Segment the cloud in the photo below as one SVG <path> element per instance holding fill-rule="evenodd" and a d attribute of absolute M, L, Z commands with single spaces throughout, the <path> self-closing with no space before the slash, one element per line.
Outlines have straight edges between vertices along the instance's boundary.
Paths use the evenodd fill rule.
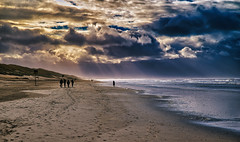
<path fill-rule="evenodd" d="M 192 50 L 192 49 L 188 47 L 184 47 L 183 49 L 179 51 L 180 55 L 185 58 L 197 58 L 196 53 L 196 52 Z"/>
<path fill-rule="evenodd" d="M 128 43 L 128 39 L 125 38 L 119 35 L 116 35 L 107 33 L 103 33 L 102 36 L 98 36 L 94 35 L 89 37 L 88 39 L 88 43 L 90 44 L 101 45 L 116 44 L 123 44 Z"/>
<path fill-rule="evenodd" d="M 216 32 L 220 32 L 235 31 L 240 30 L 240 14 L 235 12 L 227 11 L 221 11 L 218 9 L 214 7 L 208 9 L 203 6 L 198 6 L 195 12 L 191 11 L 190 11 L 185 14 L 180 14 L 174 17 L 169 17 L 161 18 L 157 21 L 154 22 L 146 27 L 150 28 L 155 32 L 156 32 L 161 35 L 174 36 L 198 35 L 201 34 Z"/>
<path fill-rule="evenodd" d="M 103 38 L 105 37 L 109 36 L 108 35 L 106 32 L 103 36 L 99 37 L 96 35 L 95 30 L 93 34 L 92 32 L 91 35 L 85 35 L 75 31 L 73 28 L 70 28 L 68 33 L 65 35 L 64 39 L 71 44 L 73 44 L 81 46 L 87 44 L 93 45 L 95 44 L 100 45 L 105 44 L 109 44 L 109 42 L 114 42 L 107 38 Z M 113 37 L 112 39 L 114 40 Z"/>
<path fill-rule="evenodd" d="M 168 52 L 164 53 L 164 54 L 163 58 L 164 57 L 167 59 L 175 59 L 180 58 L 180 55 L 175 53 L 176 52 Z"/>
<path fill-rule="evenodd" d="M 86 38 L 84 37 L 85 36 L 79 33 L 76 33 L 74 29 L 70 28 L 70 29 L 68 33 L 68 34 L 65 35 L 64 39 L 69 42 L 69 43 L 74 44 L 81 46 L 84 44 L 85 44 L 86 40 Z"/>
<path fill-rule="evenodd" d="M 0 53 L 5 53 L 9 51 L 9 47 L 3 43 L 1 42 L 1 38 L 0 40 Z"/>
<path fill-rule="evenodd" d="M 9 37 L 2 37 L 2 42 L 10 42 L 19 44 L 24 45 L 28 45 L 42 43 L 47 43 L 56 45 L 60 43 L 59 41 L 55 40 L 52 39 L 44 35 L 36 35 L 32 37 L 17 37 L 13 36 Z"/>
<path fill-rule="evenodd" d="M 31 31 L 33 30 L 21 30 L 16 27 L 12 27 L 12 26 L 6 23 L 2 23 L 1 21 L 0 26 L 0 34 L 2 37 L 5 36 L 31 36 L 36 34 L 40 31 L 35 30 Z"/>
<path fill-rule="evenodd" d="M 13 27 L 8 24 L 4 23 L 0 24 L 0 34 L 1 40 L 0 38 L 1 51 L 7 52 L 10 49 L 14 50 L 18 49 L 17 50 L 27 51 L 40 50 L 44 48 L 44 44 L 51 45 L 58 45 L 61 43 L 63 43 L 59 40 L 53 39 L 45 35 L 40 34 L 40 31 L 38 30 L 21 30 L 16 27 Z"/>
<path fill-rule="evenodd" d="M 74 29 L 70 29 L 70 31 L 66 35 L 64 39 L 69 43 L 81 46 L 86 45 L 90 45 L 101 46 L 103 54 L 109 56 L 116 58 L 120 58 L 134 56 L 151 56 L 160 55 L 161 51 L 158 41 L 152 36 L 151 35 L 143 34 L 139 33 L 138 38 L 137 38 L 133 36 L 129 34 L 131 33 L 121 33 L 121 34 L 115 31 L 111 31 L 114 29 L 104 27 L 108 29 L 104 29 L 91 33 L 91 35 L 86 35 L 79 33 L 77 33 Z M 85 48 L 89 51 L 87 52 L 90 53 L 96 54 L 95 52 L 91 52 L 95 50 L 96 49 L 92 47 L 90 48 Z"/>
<path fill-rule="evenodd" d="M 104 50 L 107 55 L 110 56 L 117 58 L 128 57 L 132 57 L 149 56 L 153 56 L 160 55 L 162 51 L 159 47 L 159 44 L 156 39 L 149 35 L 148 34 L 148 38 L 151 40 L 148 42 L 143 44 L 143 42 L 133 41 L 132 42 L 130 45 L 122 45 L 108 46 L 104 47 Z"/>
<path fill-rule="evenodd" d="M 89 53 L 87 54 L 94 55 L 103 55 L 104 54 L 103 51 L 97 49 L 93 47 L 88 47 L 84 49 Z"/>
<path fill-rule="evenodd" d="M 28 7 L 17 7 L 19 6 L 12 4 L 11 6 L 5 7 L 1 7 L 0 5 L 0 19 L 3 20 L 38 20 L 39 18 L 44 19 L 67 20 L 81 22 L 91 20 L 91 21 L 95 21 L 102 22 L 99 20 L 95 19 L 92 15 L 98 16 L 97 15 L 99 14 L 97 12 L 88 10 L 89 9 L 79 9 L 74 7 L 70 7 L 58 5 L 52 3 L 42 2 L 44 3 L 40 3 L 34 7 L 34 8 L 29 5 L 26 6 Z"/>
<path fill-rule="evenodd" d="M 231 32 L 227 34 L 225 33 L 219 33 L 211 34 L 199 35 L 187 36 L 189 37 L 184 36 L 180 37 L 181 36 L 173 37 L 162 37 L 158 38 L 158 40 L 161 44 L 160 46 L 164 53 L 164 57 L 169 58 L 177 58 L 177 57 L 181 58 L 196 57 L 200 59 L 203 58 L 207 59 L 218 58 L 224 58 L 223 56 L 229 55 L 228 59 L 229 58 L 233 59 L 239 59 L 240 57 L 240 33 L 238 32 Z"/>

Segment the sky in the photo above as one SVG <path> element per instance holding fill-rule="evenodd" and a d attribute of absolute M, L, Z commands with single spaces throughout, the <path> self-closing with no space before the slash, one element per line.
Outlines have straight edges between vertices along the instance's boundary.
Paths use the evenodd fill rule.
<path fill-rule="evenodd" d="M 35 68 L 42 68 L 64 73 L 72 74 L 84 77 L 116 77 L 120 78 L 153 77 L 240 77 L 240 0 L 20 0 L 0 0 L 0 63 L 11 64 L 15 64 Z"/>

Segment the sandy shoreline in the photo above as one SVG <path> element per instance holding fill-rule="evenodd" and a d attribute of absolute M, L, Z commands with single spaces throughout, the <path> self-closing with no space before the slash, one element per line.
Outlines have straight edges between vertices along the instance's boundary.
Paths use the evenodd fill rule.
<path fill-rule="evenodd" d="M 49 142 L 56 141 L 65 142 L 63 141 L 73 142 L 77 141 L 81 142 L 104 141 L 113 141 L 146 142 L 150 141 L 154 142 L 165 141 L 199 141 L 220 142 L 239 141 L 239 137 L 227 133 L 198 127 L 183 123 L 180 118 L 165 112 L 154 109 L 148 105 L 149 103 L 145 98 L 134 95 L 134 91 L 126 89 L 100 86 L 92 82 L 77 82 L 75 88 L 59 88 L 57 83 L 50 82 L 53 86 L 49 86 L 49 82 L 42 83 L 37 87 L 22 87 L 22 90 L 16 89 L 15 92 L 21 92 L 24 90 L 37 90 L 37 92 L 32 91 L 22 92 L 29 95 L 20 99 L 0 102 L 0 141 L 19 141 L 30 142 L 35 141 L 40 142 L 44 141 Z M 4 95 L 4 90 L 0 93 Z M 44 93 L 42 94 L 35 94 L 37 93 Z"/>

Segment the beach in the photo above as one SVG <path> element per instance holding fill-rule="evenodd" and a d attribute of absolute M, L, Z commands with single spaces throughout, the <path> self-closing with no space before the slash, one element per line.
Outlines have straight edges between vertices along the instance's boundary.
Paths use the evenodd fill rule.
<path fill-rule="evenodd" d="M 158 142 L 162 141 L 175 142 L 183 141 L 196 142 L 200 141 L 215 142 L 236 142 L 240 140 L 239 136 L 226 132 L 185 123 L 183 119 L 177 115 L 158 109 L 152 106 L 150 101 L 152 96 L 143 96 L 137 95 L 135 90 L 113 87 L 102 86 L 93 81 L 78 80 L 73 88 L 60 88 L 57 81 L 40 81 L 38 86 L 34 86 L 33 81 L 24 80 L 18 81 L 11 81 L 1 80 L 0 125 L 0 141 L 5 141 L 30 142 L 34 141 L 39 142 L 52 142 L 56 141 L 63 142 L 98 142 L 102 141 L 137 142 Z M 13 99 L 7 99 L 9 95 Z"/>

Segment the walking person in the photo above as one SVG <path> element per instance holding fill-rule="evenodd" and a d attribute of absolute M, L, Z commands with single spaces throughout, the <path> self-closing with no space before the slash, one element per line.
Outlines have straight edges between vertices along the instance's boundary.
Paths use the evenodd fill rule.
<path fill-rule="evenodd" d="M 72 78 L 71 82 L 73 88 L 74 85 L 74 80 Z"/>
<path fill-rule="evenodd" d="M 69 79 L 67 82 L 68 88 L 69 88 L 70 83 Z"/>
<path fill-rule="evenodd" d="M 64 88 L 66 88 L 66 79 L 64 79 Z"/>
<path fill-rule="evenodd" d="M 115 81 L 113 81 L 113 87 L 115 87 Z"/>
<path fill-rule="evenodd" d="M 63 80 L 61 78 L 60 82 L 60 86 L 62 89 Z"/>

